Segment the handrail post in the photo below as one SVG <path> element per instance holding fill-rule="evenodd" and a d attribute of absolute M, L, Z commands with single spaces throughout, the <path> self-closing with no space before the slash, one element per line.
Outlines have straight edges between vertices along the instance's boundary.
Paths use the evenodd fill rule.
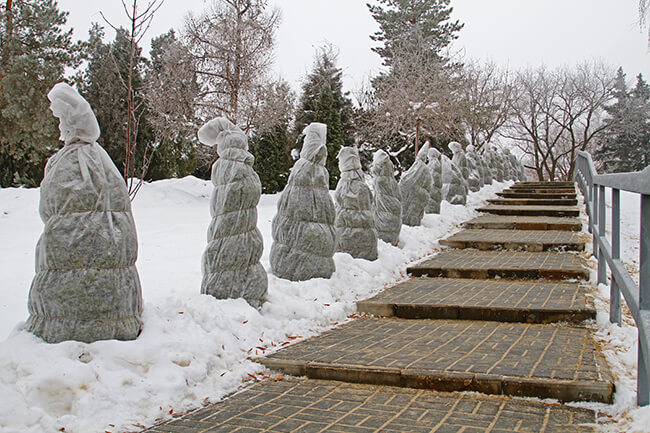
<path fill-rule="evenodd" d="M 606 236 L 606 208 L 605 187 L 601 185 L 597 187 L 599 192 L 598 211 L 598 235 L 600 238 L 598 244 L 598 284 L 605 284 L 607 281 L 607 265 L 605 255 L 603 252 L 603 243 L 601 239 Z"/>
<path fill-rule="evenodd" d="M 612 231 L 612 258 L 616 260 L 620 259 L 620 189 L 612 189 L 612 210 L 611 217 L 612 223 L 611 227 Z M 612 275 L 610 286 L 610 322 L 621 325 L 621 295 L 619 286 L 617 281 L 613 274 Z"/>
<path fill-rule="evenodd" d="M 592 181 L 590 184 L 590 193 L 592 202 L 591 215 L 591 222 L 593 242 L 593 249 L 592 247 L 594 257 L 598 259 L 599 253 L 599 239 L 597 239 L 596 229 L 598 224 L 598 210 L 599 212 L 598 203 L 598 195 L 597 186 Z"/>
<path fill-rule="evenodd" d="M 640 243 L 639 295 L 639 306 L 640 310 L 650 310 L 650 195 L 642 194 L 641 199 Z M 646 357 L 650 355 L 644 352 L 639 340 L 638 351 L 637 404 L 643 406 L 650 404 L 650 378 L 646 366 Z"/>

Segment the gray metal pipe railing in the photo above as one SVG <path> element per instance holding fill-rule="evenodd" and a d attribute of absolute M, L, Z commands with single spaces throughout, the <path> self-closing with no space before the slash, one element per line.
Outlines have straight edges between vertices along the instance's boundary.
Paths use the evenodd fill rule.
<path fill-rule="evenodd" d="M 589 153 L 579 152 L 577 157 L 574 178 L 584 197 L 586 210 L 589 217 L 589 229 L 593 237 L 593 252 L 598 261 L 598 283 L 607 284 L 607 268 L 611 271 L 610 290 L 610 322 L 621 325 L 621 292 L 630 310 L 638 329 L 638 364 L 637 387 L 637 405 L 644 406 L 650 404 L 650 225 L 650 166 L 640 172 L 599 175 L 596 171 Z M 620 260 L 620 190 L 641 194 L 639 286 L 634 282 Z M 606 235 L 606 188 L 612 188 L 611 233 L 611 244 Z"/>

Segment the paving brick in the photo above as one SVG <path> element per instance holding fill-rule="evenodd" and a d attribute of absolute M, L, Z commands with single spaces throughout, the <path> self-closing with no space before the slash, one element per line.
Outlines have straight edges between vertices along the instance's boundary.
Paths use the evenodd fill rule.
<path fill-rule="evenodd" d="M 495 205 L 516 206 L 537 206 L 541 205 L 552 206 L 577 206 L 577 199 L 573 198 L 541 198 L 537 197 L 535 198 L 504 198 L 488 199 L 487 202 Z"/>
<path fill-rule="evenodd" d="M 296 433 L 337 432 L 344 433 L 367 432 L 400 433 L 423 433 L 452 431 L 485 433 L 498 431 L 547 432 L 571 431 L 580 433 L 595 432 L 596 414 L 590 410 L 498 396 L 486 396 L 474 394 L 448 393 L 381 386 L 364 385 L 306 379 L 288 378 L 279 382 L 268 381 L 255 384 L 246 390 L 218 403 L 203 408 L 200 412 L 211 412 L 210 421 L 191 433 L 220 432 L 259 432 L 270 433 L 289 432 Z M 261 422 L 252 427 L 246 413 L 270 412 L 264 406 L 284 407 L 288 409 L 285 416 L 279 421 L 271 417 L 263 417 Z M 176 427 L 184 424 L 181 418 L 148 430 L 150 432 L 175 432 Z M 319 397 L 301 407 L 284 404 L 285 400 L 314 394 Z M 314 412 L 312 408 L 324 406 L 334 409 Z M 259 397 L 251 403 L 250 395 Z"/>
<path fill-rule="evenodd" d="M 470 229 L 500 229 L 523 230 L 549 230 L 572 231 L 579 231 L 583 228 L 580 220 L 576 218 L 564 217 L 540 216 L 495 215 L 485 214 L 464 223 L 463 226 Z"/>
<path fill-rule="evenodd" d="M 576 199 L 576 194 L 573 192 L 565 192 L 567 193 L 557 192 L 533 193 L 529 193 L 524 191 L 512 190 L 506 190 L 497 193 L 497 196 L 508 198 L 527 198 L 550 199 Z"/>
<path fill-rule="evenodd" d="M 568 217 L 575 217 L 579 216 L 580 212 L 578 208 L 574 206 L 544 206 L 540 205 L 532 206 L 500 205 L 490 204 L 477 209 L 479 211 L 499 215 L 510 215 L 533 216 L 545 216 Z"/>
<path fill-rule="evenodd" d="M 411 320 L 388 318 L 363 318 L 331 330 L 322 335 L 294 345 L 259 361 L 270 367 L 281 369 L 283 360 L 304 363 L 307 377 L 365 383 L 384 384 L 384 377 L 389 384 L 449 391 L 475 391 L 555 398 L 565 401 L 578 400 L 611 401 L 613 385 L 607 369 L 595 347 L 589 329 L 579 327 L 453 320 Z"/>
<path fill-rule="evenodd" d="M 534 279 L 563 280 L 570 279 L 588 279 L 589 274 L 582 259 L 577 254 L 548 252 L 477 251 L 473 250 L 449 250 L 440 253 L 433 257 L 418 264 L 407 267 L 407 273 L 417 276 L 484 279 L 489 278 Z"/>
<path fill-rule="evenodd" d="M 466 229 L 439 241 L 441 245 L 453 248 L 473 248 L 481 250 L 500 250 L 505 249 L 510 250 L 533 251 L 541 252 L 554 250 L 571 251 L 581 251 L 585 249 L 585 243 L 591 239 L 587 236 L 579 233 L 562 231 L 518 230 L 490 229 Z"/>
<path fill-rule="evenodd" d="M 596 313 L 592 303 L 588 302 L 583 285 L 575 283 L 532 281 L 456 279 L 451 278 L 414 278 L 389 288 L 369 300 L 357 302 L 358 311 L 384 316 L 416 319 L 425 318 L 432 319 L 437 318 L 471 320 L 490 320 L 507 322 L 548 323 L 559 321 L 575 323 L 595 318 Z"/>

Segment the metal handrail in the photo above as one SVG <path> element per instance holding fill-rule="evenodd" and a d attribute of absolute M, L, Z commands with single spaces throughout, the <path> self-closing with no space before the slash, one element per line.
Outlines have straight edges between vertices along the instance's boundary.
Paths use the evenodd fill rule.
<path fill-rule="evenodd" d="M 637 387 L 637 405 L 642 406 L 650 404 L 650 227 L 650 166 L 640 172 L 600 175 L 596 172 L 590 154 L 582 151 L 577 156 L 574 177 L 585 199 L 585 204 L 589 220 L 589 230 L 593 236 L 593 252 L 598 261 L 598 284 L 607 283 L 607 268 L 611 271 L 610 292 L 610 322 L 621 325 L 621 291 L 638 328 L 638 364 Z M 635 283 L 620 261 L 620 190 L 641 194 L 640 255 L 639 286 Z M 611 243 L 606 237 L 606 188 L 612 188 L 611 233 Z"/>

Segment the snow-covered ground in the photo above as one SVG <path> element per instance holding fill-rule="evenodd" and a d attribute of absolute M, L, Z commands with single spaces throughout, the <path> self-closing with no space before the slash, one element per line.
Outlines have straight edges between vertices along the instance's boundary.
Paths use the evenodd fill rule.
<path fill-rule="evenodd" d="M 191 177 L 145 184 L 134 203 L 134 214 L 138 230 L 140 251 L 137 265 L 141 279 L 145 304 L 143 333 L 132 342 L 103 341 L 90 344 L 71 342 L 49 345 L 21 329 L 27 314 L 27 295 L 34 272 L 34 248 L 43 228 L 38 213 L 38 189 L 0 189 L 0 340 L 0 373 L 0 433 L 61 431 L 82 433 L 129 431 L 219 399 L 265 373 L 261 366 L 247 360 L 250 355 L 268 353 L 290 343 L 319 333 L 349 319 L 355 312 L 355 301 L 373 296 L 386 286 L 404 278 L 406 265 L 438 250 L 438 240 L 459 229 L 459 224 L 477 214 L 472 209 L 508 184 L 496 182 L 469 196 L 468 207 L 442 204 L 442 215 L 426 215 L 421 227 L 403 227 L 398 248 L 379 242 L 379 260 L 370 262 L 337 252 L 335 258 L 337 270 L 330 280 L 318 279 L 294 283 L 269 275 L 269 300 L 259 312 L 240 300 L 218 300 L 200 293 L 200 257 L 206 245 L 210 183 Z M 587 404 L 614 420 L 603 427 L 611 431 L 650 431 L 650 410 L 634 408 L 636 368 L 636 333 L 628 318 L 623 328 L 608 325 L 606 312 L 599 313 L 595 328 L 617 381 L 616 403 L 611 406 Z M 264 237 L 265 247 L 262 263 L 268 270 L 272 220 L 279 195 L 264 195 L 260 201 L 258 225 Z M 624 196 L 623 230 L 630 242 L 638 238 L 638 198 Z M 605 312 L 608 289 L 595 297 L 598 308 Z M 624 258 L 634 267 L 634 250 L 624 242 Z"/>

